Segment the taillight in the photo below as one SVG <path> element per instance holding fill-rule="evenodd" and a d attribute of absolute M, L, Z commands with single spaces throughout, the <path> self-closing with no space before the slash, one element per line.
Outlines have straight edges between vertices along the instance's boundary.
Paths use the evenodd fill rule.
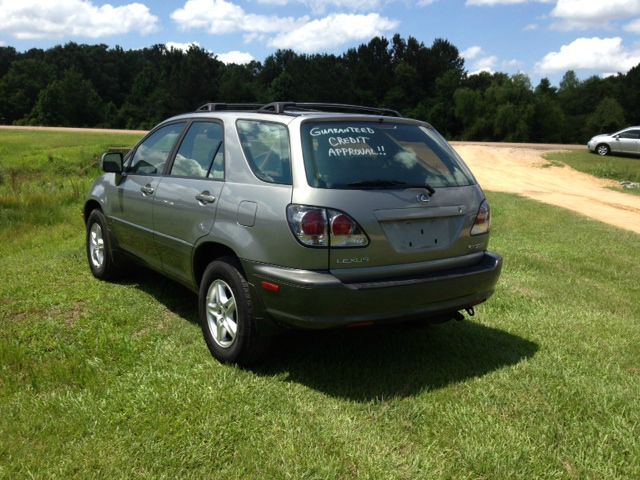
<path fill-rule="evenodd" d="M 319 209 L 315 209 L 304 212 L 300 221 L 300 225 L 302 232 L 306 235 L 314 237 L 318 237 L 326 234 L 326 219 L 323 211 Z"/>
<path fill-rule="evenodd" d="M 356 227 L 356 225 L 354 221 L 350 219 L 347 215 L 343 214 L 338 214 L 331 219 L 331 235 L 349 235 L 353 232 Z"/>
<path fill-rule="evenodd" d="M 476 235 L 488 233 L 490 229 L 491 217 L 490 208 L 488 203 L 485 199 L 481 204 L 473 226 L 471 230 L 471 235 Z"/>
<path fill-rule="evenodd" d="M 368 238 L 359 226 L 349 215 L 336 210 L 292 204 L 287 207 L 287 216 L 290 227 L 295 236 L 303 245 L 315 247 L 362 247 L 368 245 Z"/>
<path fill-rule="evenodd" d="M 289 205 L 287 208 L 287 216 L 289 224 L 294 234 L 299 241 L 305 245 L 317 247 L 328 247 L 328 234 L 326 210 L 322 208 L 304 206 L 300 205 Z"/>
<path fill-rule="evenodd" d="M 362 247 L 368 245 L 368 239 L 364 232 L 356 222 L 351 217 L 344 213 L 339 211 L 329 209 L 328 211 L 330 222 L 330 247 Z"/>

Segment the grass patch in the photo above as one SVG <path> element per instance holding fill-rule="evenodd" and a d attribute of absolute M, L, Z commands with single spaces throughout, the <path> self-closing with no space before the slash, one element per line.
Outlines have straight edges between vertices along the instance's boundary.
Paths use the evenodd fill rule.
<path fill-rule="evenodd" d="M 640 182 L 640 158 L 620 157 L 610 155 L 605 157 L 598 156 L 587 151 L 571 151 L 569 152 L 555 152 L 547 154 L 544 157 L 551 162 L 559 162 L 568 165 L 576 170 L 598 177 L 619 181 L 625 181 Z"/>
<path fill-rule="evenodd" d="M 113 134 L 81 132 L 76 133 L 37 131 L 16 131 L 6 130 L 0 132 L 0 223 L 3 227 L 3 233 L 9 233 L 5 228 L 11 226 L 53 224 L 63 221 L 65 208 L 71 205 L 78 206 L 84 197 L 92 181 L 99 173 L 100 155 L 109 148 L 134 145 L 141 136 L 136 134 Z M 0 232 L 0 240 L 4 236 Z"/>
<path fill-rule="evenodd" d="M 12 216 L 0 215 L 0 473 L 1 478 L 47 477 L 236 478 L 517 478 L 637 478 L 640 473 L 640 324 L 640 288 L 636 271 L 640 237 L 556 208 L 506 194 L 489 194 L 494 216 L 492 247 L 506 258 L 497 294 L 469 321 L 429 327 L 409 325 L 362 330 L 291 334 L 280 339 L 272 357 L 260 369 L 244 370 L 221 365 L 211 358 L 199 332 L 195 295 L 158 275 L 143 271 L 118 284 L 94 281 L 85 262 L 83 222 L 78 214 L 82 201 L 72 193 L 58 209 L 56 222 L 33 222 L 52 207 L 45 200 L 29 201 L 33 183 L 41 182 L 36 168 L 23 185 L 28 209 L 12 208 Z M 78 134 L 56 133 L 60 150 L 73 153 Z M 84 148 L 94 153 L 116 143 L 106 133 Z M 42 164 L 43 174 L 53 182 L 63 181 Z M 84 186 L 90 180 L 80 172 L 71 176 Z M 37 131 L 24 140 L 37 145 Z M 75 163 L 93 162 L 92 153 Z M 11 191 L 0 190 L 2 203 Z"/>

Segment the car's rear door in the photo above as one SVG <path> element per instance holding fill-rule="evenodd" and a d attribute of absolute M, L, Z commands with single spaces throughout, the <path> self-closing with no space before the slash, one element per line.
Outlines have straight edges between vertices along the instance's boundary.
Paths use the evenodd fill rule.
<path fill-rule="evenodd" d="M 167 162 L 185 126 L 185 122 L 177 122 L 159 127 L 150 133 L 137 147 L 131 154 L 125 167 L 125 171 L 119 184 L 115 187 L 111 205 L 109 221 L 119 247 L 152 265 L 159 265 L 158 257 L 154 249 L 152 210 L 153 201 Z"/>
<path fill-rule="evenodd" d="M 635 154 L 640 154 L 640 129 L 636 129 L 628 131 L 630 139 L 630 148 L 628 153 Z"/>
<path fill-rule="evenodd" d="M 639 152 L 638 148 L 640 143 L 640 130 L 627 130 L 618 134 L 615 142 L 613 142 L 612 149 L 615 153 L 616 152 L 631 154 L 637 153 Z"/>
<path fill-rule="evenodd" d="M 223 126 L 220 121 L 192 121 L 178 148 L 167 175 L 159 182 L 155 195 L 153 210 L 153 222 L 155 233 L 155 241 L 162 263 L 162 268 L 168 275 L 189 283 L 191 276 L 191 255 L 195 242 L 210 231 L 214 223 L 218 201 L 224 184 L 224 149 Z"/>

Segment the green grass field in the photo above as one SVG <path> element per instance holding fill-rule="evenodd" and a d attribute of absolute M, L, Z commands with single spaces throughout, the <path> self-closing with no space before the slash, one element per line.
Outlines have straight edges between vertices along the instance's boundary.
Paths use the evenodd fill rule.
<path fill-rule="evenodd" d="M 81 204 L 99 153 L 107 147 L 133 143 L 137 137 L 82 134 L 0 132 L 2 180 L 0 197 L 0 478 L 50 478 L 383 479 L 634 479 L 640 477 L 640 288 L 637 275 L 640 237 L 559 209 L 507 194 L 490 194 L 494 215 L 492 248 L 506 258 L 497 294 L 471 320 L 434 326 L 406 325 L 345 331 L 289 334 L 278 340 L 274 354 L 258 369 L 244 370 L 219 364 L 210 357 L 197 324 L 196 299 L 191 293 L 155 274 L 142 271 L 115 285 L 94 280 L 86 264 Z"/>
<path fill-rule="evenodd" d="M 620 181 L 625 181 L 640 182 L 640 158 L 615 156 L 611 155 L 603 157 L 593 154 L 586 150 L 578 151 L 556 152 L 545 155 L 548 160 L 564 163 L 577 170 L 597 177 Z M 640 191 L 625 190 L 631 192 L 640 193 Z"/>

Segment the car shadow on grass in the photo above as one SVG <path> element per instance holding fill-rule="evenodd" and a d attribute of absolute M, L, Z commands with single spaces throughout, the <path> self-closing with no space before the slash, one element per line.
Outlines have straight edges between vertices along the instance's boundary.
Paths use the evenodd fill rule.
<path fill-rule="evenodd" d="M 516 364 L 533 356 L 538 350 L 537 344 L 502 330 L 482 325 L 476 322 L 466 320 L 437 325 L 415 324 L 385 325 L 366 329 L 311 332 L 290 332 L 276 340 L 269 360 L 253 371 L 260 375 L 286 375 L 286 380 L 301 384 L 335 397 L 367 402 L 384 399 L 408 397 L 485 375 L 493 371 Z"/>
<path fill-rule="evenodd" d="M 258 366 L 253 367 L 249 370 L 259 376 L 280 377 L 284 374 L 285 380 L 302 384 L 331 396 L 365 402 L 384 399 L 408 397 L 485 375 L 493 371 L 516 364 L 533 356 L 538 351 L 538 345 L 516 335 L 469 320 L 459 322 L 452 321 L 444 324 L 430 325 L 419 322 L 391 324 L 359 329 L 340 329 L 320 331 L 288 331 L 274 339 L 271 350 Z M 136 288 L 153 297 L 178 316 L 193 324 L 198 325 L 197 296 L 186 288 L 152 271 L 142 270 L 119 282 Z"/>
<path fill-rule="evenodd" d="M 197 295 L 193 292 L 181 284 L 170 279 L 150 269 L 141 268 L 134 272 L 130 272 L 116 283 L 129 286 L 141 291 L 151 296 L 166 307 L 171 312 L 193 324 L 199 325 L 198 312 Z"/>

